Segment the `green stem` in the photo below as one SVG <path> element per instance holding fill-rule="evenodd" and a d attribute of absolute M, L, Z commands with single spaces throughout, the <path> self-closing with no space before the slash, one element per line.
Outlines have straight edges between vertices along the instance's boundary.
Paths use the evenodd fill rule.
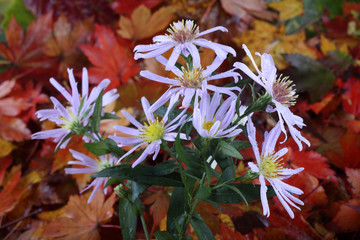
<path fill-rule="evenodd" d="M 182 230 L 180 234 L 181 239 L 185 239 L 185 234 L 194 212 L 200 199 L 196 198 L 194 197 L 196 196 L 191 196 L 192 199 L 191 200 L 192 204 L 190 210 L 190 211 L 186 216 L 185 222 L 183 226 Z M 200 189 L 203 185 L 205 181 L 205 177 L 206 175 L 204 172 L 203 175 L 200 181 L 197 189 Z M 198 191 L 194 191 L 194 195 L 196 195 L 196 192 Z"/>
<path fill-rule="evenodd" d="M 148 232 L 146 223 L 142 212 L 140 216 L 140 217 L 144 231 L 146 240 L 147 240 L 151 239 L 149 238 L 149 234 Z"/>

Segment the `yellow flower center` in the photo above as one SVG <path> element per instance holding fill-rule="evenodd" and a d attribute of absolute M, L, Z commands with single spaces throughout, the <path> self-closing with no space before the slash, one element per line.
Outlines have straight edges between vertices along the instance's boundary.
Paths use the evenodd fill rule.
<path fill-rule="evenodd" d="M 288 78 L 290 77 L 282 77 L 282 75 L 280 75 L 276 80 L 273 85 L 273 99 L 285 106 L 288 107 L 295 105 L 298 95 L 296 95 L 293 82 Z"/>
<path fill-rule="evenodd" d="M 107 161 L 102 161 L 98 159 L 96 160 L 99 162 L 98 169 L 97 167 L 98 171 L 100 171 L 111 167 L 114 166 Z"/>
<path fill-rule="evenodd" d="M 148 142 L 151 142 L 162 139 L 164 135 L 164 128 L 162 120 L 161 123 L 157 118 L 154 122 L 150 121 L 150 125 L 149 126 L 146 122 L 144 123 L 145 127 L 142 131 L 141 135 L 139 136 Z"/>
<path fill-rule="evenodd" d="M 274 153 L 271 153 L 265 156 L 261 156 L 261 164 L 258 164 L 259 169 L 261 174 L 265 177 L 268 178 L 277 178 L 281 173 L 283 169 L 281 160 L 280 159 L 276 161 L 275 162 L 276 158 L 274 155 Z"/>
<path fill-rule="evenodd" d="M 63 117 L 61 117 L 59 118 L 65 122 L 66 123 L 59 126 L 62 128 L 67 129 L 72 131 L 76 130 L 74 129 L 80 125 L 80 122 L 78 118 L 74 116 L 73 112 L 71 111 L 73 110 L 70 110 L 68 111 L 71 117 L 71 120 L 70 121 Z"/>
<path fill-rule="evenodd" d="M 203 83 L 204 78 L 202 74 L 203 69 L 200 67 L 195 69 L 195 68 L 190 69 L 190 68 L 188 65 L 187 68 L 183 67 L 182 66 L 181 70 L 183 73 L 184 74 L 180 77 L 175 78 L 180 82 L 180 83 L 183 87 L 188 88 L 196 88 L 201 87 L 202 81 Z"/>
<path fill-rule="evenodd" d="M 206 115 L 204 121 L 203 125 L 203 129 L 205 129 L 209 131 L 210 131 L 210 130 L 214 124 L 216 118 L 214 116 L 213 121 L 206 121 Z"/>
<path fill-rule="evenodd" d="M 176 42 L 180 44 L 194 40 L 199 33 L 199 27 L 192 21 L 187 20 L 189 21 L 182 20 L 175 23 L 175 22 L 170 25 L 170 28 L 167 29 L 167 32 L 171 34 L 169 36 Z"/>

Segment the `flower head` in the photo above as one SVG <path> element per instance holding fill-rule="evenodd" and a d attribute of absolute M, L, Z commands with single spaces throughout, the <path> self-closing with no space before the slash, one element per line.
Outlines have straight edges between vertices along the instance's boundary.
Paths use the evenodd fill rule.
<path fill-rule="evenodd" d="M 217 56 L 212 64 L 205 69 L 201 67 L 182 67 L 181 70 L 176 67 L 171 67 L 170 70 L 177 76 L 173 78 L 162 77 L 147 70 L 140 72 L 140 75 L 154 81 L 170 84 L 171 88 L 166 92 L 151 106 L 151 110 L 156 109 L 164 104 L 171 98 L 178 100 L 180 96 L 184 96 L 182 103 L 182 107 L 188 108 L 192 99 L 196 92 L 208 90 L 215 91 L 236 97 L 236 95 L 231 91 L 241 91 L 240 87 L 219 87 L 209 84 L 208 81 L 230 77 L 236 82 L 239 80 L 240 74 L 234 71 L 234 69 L 225 72 L 212 75 L 217 68 L 221 65 L 222 62 Z M 164 56 L 157 56 L 156 60 L 165 66 L 169 62 Z"/>
<path fill-rule="evenodd" d="M 201 96 L 200 104 L 198 104 L 198 98 L 196 98 L 195 103 L 193 117 L 193 126 L 202 137 L 211 138 L 216 138 L 233 137 L 238 135 L 242 130 L 237 128 L 239 124 L 230 127 L 236 113 L 235 108 L 236 102 L 236 98 L 229 97 L 220 105 L 222 98 L 219 92 L 215 92 L 211 100 L 210 99 L 210 95 L 204 91 Z"/>
<path fill-rule="evenodd" d="M 142 146 L 147 146 L 143 152 L 140 156 L 132 165 L 133 168 L 140 163 L 145 160 L 148 155 L 153 154 L 153 161 L 156 158 L 160 150 L 160 146 L 163 139 L 167 141 L 175 141 L 177 134 L 176 132 L 171 132 L 182 124 L 186 120 L 185 110 L 171 121 L 167 123 L 169 113 L 176 101 L 171 100 L 167 110 L 164 116 L 161 121 L 157 118 L 154 117 L 153 112 L 150 111 L 150 105 L 146 98 L 142 97 L 142 104 L 147 120 L 143 125 L 135 119 L 131 114 L 124 110 L 121 111 L 122 113 L 137 129 L 116 125 L 118 126 L 114 126 L 115 129 L 123 133 L 130 135 L 132 137 L 120 137 L 115 135 L 109 137 L 119 144 L 120 147 L 127 146 L 136 145 L 119 159 L 119 161 L 132 153 L 137 149 Z M 181 133 L 180 136 L 181 139 L 187 139 L 185 135 Z"/>
<path fill-rule="evenodd" d="M 65 107 L 54 97 L 50 97 L 50 98 L 54 105 L 54 109 L 40 110 L 36 112 L 37 116 L 41 121 L 48 120 L 56 123 L 60 128 L 38 132 L 32 135 L 32 139 L 39 139 L 54 138 L 54 142 L 58 143 L 57 147 L 64 148 L 70 140 L 72 135 L 77 134 L 82 134 L 85 126 L 88 124 L 94 110 L 95 102 L 101 91 L 105 89 L 109 84 L 111 80 L 105 79 L 99 85 L 93 88 L 89 95 L 89 89 L 88 76 L 86 68 L 83 68 L 82 77 L 82 91 L 80 96 L 78 91 L 77 84 L 74 77 L 72 69 L 68 69 L 69 78 L 70 80 L 71 94 L 53 78 L 50 79 L 50 83 L 64 96 L 67 101 L 67 107 Z M 112 102 L 119 97 L 115 88 L 114 90 L 109 91 L 103 95 L 102 104 L 104 106 Z"/>
<path fill-rule="evenodd" d="M 181 53 L 185 56 L 191 55 L 193 59 L 195 68 L 200 68 L 200 56 L 196 45 L 202 47 L 213 49 L 218 57 L 222 60 L 224 60 L 229 52 L 236 57 L 236 52 L 231 47 L 209 41 L 200 37 L 206 34 L 219 30 L 223 32 L 228 32 L 226 28 L 219 26 L 212 28 L 202 32 L 199 31 L 199 27 L 195 24 L 193 20 L 182 20 L 184 21 L 173 22 L 167 30 L 168 34 L 155 36 L 153 40 L 156 44 L 146 45 L 139 45 L 135 47 L 135 59 L 144 58 L 151 58 L 159 56 L 173 47 L 174 49 L 166 65 L 166 70 L 170 70 L 175 64 Z"/>
<path fill-rule="evenodd" d="M 274 151 L 276 143 L 281 133 L 280 122 L 268 133 L 265 133 L 265 139 L 262 148 L 261 155 L 257 146 L 256 137 L 256 130 L 250 116 L 248 119 L 247 127 L 248 137 L 253 149 L 257 164 L 250 162 L 249 165 L 252 171 L 260 173 L 259 180 L 261 185 L 260 192 L 264 215 L 269 216 L 270 212 L 266 194 L 267 191 L 266 180 L 270 183 L 281 203 L 289 214 L 291 218 L 294 218 L 294 214 L 288 204 L 300 210 L 294 203 L 301 205 L 303 205 L 302 201 L 294 197 L 292 194 L 304 194 L 301 190 L 288 184 L 283 182 L 282 180 L 286 179 L 300 172 L 305 168 L 290 169 L 284 168 L 281 159 L 287 152 L 287 148 L 283 148 L 277 152 Z"/>
<path fill-rule="evenodd" d="M 67 162 L 69 163 L 67 164 L 80 165 L 88 168 L 65 168 L 65 174 L 78 174 L 95 173 L 107 168 L 114 166 L 117 160 L 118 159 L 111 155 L 102 155 L 95 159 L 93 159 L 86 155 L 76 151 L 72 149 L 68 150 L 71 152 L 73 156 L 76 160 Z M 100 188 L 104 186 L 106 182 L 111 178 L 103 178 L 99 177 L 94 179 L 88 186 L 81 191 L 81 193 L 87 190 L 92 187 L 94 188 L 87 202 L 90 203 L 97 193 Z M 107 192 L 107 188 L 105 188 L 104 191 L 105 195 Z"/>
<path fill-rule="evenodd" d="M 294 127 L 296 126 L 301 129 L 305 125 L 302 118 L 292 113 L 289 108 L 295 104 L 297 97 L 294 86 L 288 77 L 278 76 L 276 74 L 277 70 L 274 63 L 271 55 L 266 53 L 262 54 L 256 53 L 255 54 L 261 57 L 261 72 L 258 68 L 248 48 L 243 43 L 243 47 L 247 55 L 251 60 L 258 74 L 259 75 L 254 74 L 245 64 L 237 62 L 233 65 L 242 71 L 264 88 L 271 95 L 273 104 L 275 105 L 274 110 L 270 105 L 267 109 L 268 112 L 272 112 L 277 111 L 282 132 L 285 134 L 285 142 L 287 138 L 287 134 L 284 125 L 288 126 L 290 133 L 293 138 L 298 145 L 299 149 L 302 150 L 302 142 L 303 142 L 310 146 L 310 142 L 302 136 L 299 130 Z"/>

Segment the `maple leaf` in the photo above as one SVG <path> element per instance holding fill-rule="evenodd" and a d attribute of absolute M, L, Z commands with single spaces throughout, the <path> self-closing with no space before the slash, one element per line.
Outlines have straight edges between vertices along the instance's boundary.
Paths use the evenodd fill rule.
<path fill-rule="evenodd" d="M 21 119 L 17 118 L 9 117 L 0 115 L 0 136 L 6 140 L 9 141 L 22 141 L 26 139 L 29 139 L 31 134 L 30 130 L 26 127 L 26 125 Z"/>
<path fill-rule="evenodd" d="M 109 0 L 68 0 L 54 1 L 32 0 L 23 0 L 26 6 L 35 16 L 39 17 L 51 11 L 55 12 L 54 13 L 54 17 L 56 18 L 62 15 L 65 15 L 69 21 L 73 23 L 84 20 L 88 18 L 94 18 L 95 22 L 103 24 L 108 24 L 114 22 L 116 18 L 114 12 L 109 5 Z"/>
<path fill-rule="evenodd" d="M 154 226 L 158 226 L 163 218 L 166 216 L 169 206 L 169 201 L 170 197 L 169 196 L 166 192 L 162 191 L 159 191 L 145 197 L 143 204 L 151 204 L 150 209 L 150 213 L 153 217 L 154 221 Z"/>
<path fill-rule="evenodd" d="M 151 8 L 154 7 L 159 4 L 163 0 L 139 0 L 135 1 L 121 0 L 116 0 L 110 4 L 111 7 L 115 12 L 119 14 L 123 14 L 127 15 L 132 13 L 134 10 L 135 9 L 141 5 L 143 5 L 147 7 L 147 8 Z"/>
<path fill-rule="evenodd" d="M 279 19 L 280 21 L 296 17 L 297 16 L 302 15 L 304 11 L 303 8 L 303 2 L 299 0 L 285 0 L 277 2 L 272 2 L 267 5 L 270 7 L 276 9 L 279 13 Z"/>
<path fill-rule="evenodd" d="M 88 204 L 87 201 L 87 195 L 75 195 L 71 196 L 65 208 L 53 216 L 50 223 L 46 224 L 44 228 L 44 238 L 69 239 L 82 239 L 86 240 L 91 239 L 100 239 L 98 228 L 100 225 L 105 223 L 110 220 L 113 214 L 113 206 L 115 202 L 115 193 L 106 200 L 105 200 L 103 194 L 96 194 L 96 195 L 92 202 Z"/>
<path fill-rule="evenodd" d="M 331 150 L 325 151 L 326 156 L 331 160 L 332 164 L 342 169 L 346 167 L 351 168 L 360 168 L 360 135 L 353 131 L 353 129 L 349 128 L 348 128 L 344 135 L 340 137 L 339 141 L 341 149 L 342 154 L 336 151 Z"/>
<path fill-rule="evenodd" d="M 59 72 L 63 74 L 64 78 L 68 74 L 66 70 L 69 67 L 81 70 L 83 66 L 82 64 L 83 56 L 80 51 L 77 47 L 77 45 L 85 43 L 91 32 L 93 27 L 93 21 L 89 19 L 79 22 L 74 26 L 72 26 L 64 15 L 61 15 L 57 20 L 54 25 L 53 32 L 53 37 L 46 40 L 44 52 L 46 56 L 53 57 L 57 57 L 59 62 Z"/>
<path fill-rule="evenodd" d="M 0 54 L 5 59 L 0 61 L 0 66 L 8 68 L 8 70 L 0 74 L 0 78 L 5 79 L 24 77 L 25 75 L 38 69 L 49 69 L 52 65 L 51 60 L 42 53 L 44 40 L 49 37 L 52 24 L 52 14 L 51 12 L 30 23 L 26 30 L 25 35 L 22 28 L 16 21 L 14 17 L 11 20 L 5 32 L 7 43 L 0 43 Z"/>
<path fill-rule="evenodd" d="M 233 239 L 240 240 L 245 240 L 246 238 L 240 233 L 231 228 L 225 224 L 223 223 L 221 223 L 220 226 L 220 234 L 219 238 L 215 238 L 217 239 L 224 240 L 235 240 Z"/>
<path fill-rule="evenodd" d="M 15 85 L 15 80 L 11 80 L 11 81 L 7 80 L 0 84 L 0 89 L 4 89 L 0 92 L 0 103 L 0 115 L 8 116 L 12 116 L 13 117 L 19 115 L 19 113 L 28 108 L 31 106 L 24 98 L 9 96 L 5 98 L 1 98 L 6 96 L 14 89 Z"/>
<path fill-rule="evenodd" d="M 89 81 L 92 83 L 97 84 L 104 79 L 107 78 L 111 80 L 111 84 L 107 88 L 111 89 L 127 82 L 129 78 L 136 76 L 140 70 L 140 66 L 137 65 L 132 55 L 125 46 L 121 45 L 115 36 L 112 30 L 104 26 L 96 25 L 95 28 L 95 34 L 97 38 L 97 45 L 93 46 L 85 44 L 79 46 L 89 60 L 94 66 L 88 69 L 89 75 Z"/>
<path fill-rule="evenodd" d="M 0 193 L 0 217 L 4 216 L 7 213 L 13 210 L 18 202 L 18 198 L 21 194 L 23 192 L 23 188 L 19 187 L 19 183 L 21 176 L 21 165 L 20 165 L 13 167 L 6 177 L 5 181 L 6 182 L 2 184 L 2 190 Z"/>
<path fill-rule="evenodd" d="M 341 205 L 337 214 L 333 220 L 334 223 L 338 226 L 344 231 L 348 232 L 357 231 L 360 229 L 360 210 L 359 212 L 360 206 L 360 199 L 350 199 L 350 200 L 346 202 Z"/>
<path fill-rule="evenodd" d="M 240 30 L 245 31 L 250 23 L 254 18 L 254 17 L 266 20 L 272 21 L 277 17 L 276 13 L 266 10 L 267 6 L 264 0 L 245 0 L 241 1 L 233 0 L 221 0 L 221 5 L 224 10 L 231 15 L 233 15 L 240 19 Z"/>
<path fill-rule="evenodd" d="M 330 178 L 330 177 L 334 179 L 335 173 L 332 169 L 331 171 L 329 164 L 327 164 L 328 159 L 320 154 L 320 153 L 313 151 L 300 151 L 294 150 L 292 156 L 291 163 L 292 167 L 304 167 L 304 171 L 320 179 L 325 179 Z"/>
<path fill-rule="evenodd" d="M 317 57 L 316 52 L 308 46 L 305 42 L 306 38 L 305 31 L 301 31 L 297 34 L 290 35 L 286 35 L 285 27 L 284 23 L 278 26 L 275 26 L 266 22 L 258 20 L 254 20 L 253 24 L 254 28 L 243 33 L 240 33 L 232 39 L 239 47 L 243 44 L 247 45 L 250 50 L 262 53 L 266 52 L 272 55 L 276 67 L 280 70 L 284 69 L 290 64 L 284 59 L 283 54 L 292 54 L 299 53 L 312 59 L 316 59 Z M 252 65 L 249 58 L 244 58 L 244 63 L 250 66 Z M 260 58 L 255 58 L 255 60 L 259 65 L 260 61 Z"/>
<path fill-rule="evenodd" d="M 359 182 L 360 176 L 360 169 L 354 169 L 346 168 L 345 171 L 348 178 L 348 181 L 352 187 L 352 193 L 355 199 L 356 198 L 360 198 L 360 180 Z"/>
<path fill-rule="evenodd" d="M 11 153 L 12 150 L 16 148 L 15 147 L 12 143 L 1 138 L 0 139 L 0 158 L 4 157 Z"/>
<path fill-rule="evenodd" d="M 354 81 L 354 82 L 350 88 L 346 93 L 342 95 L 342 101 L 345 111 L 358 117 L 360 117 L 360 80 L 356 80 L 358 81 Z"/>
<path fill-rule="evenodd" d="M 172 6 L 168 6 L 160 8 L 159 10 L 152 14 L 151 13 L 150 9 L 143 5 L 141 5 L 133 11 L 131 15 L 131 20 L 123 16 L 120 17 L 119 25 L 120 29 L 117 31 L 119 35 L 126 39 L 130 39 L 139 40 L 154 36 L 157 33 L 162 30 L 169 25 L 169 23 L 173 20 L 176 9 Z"/>

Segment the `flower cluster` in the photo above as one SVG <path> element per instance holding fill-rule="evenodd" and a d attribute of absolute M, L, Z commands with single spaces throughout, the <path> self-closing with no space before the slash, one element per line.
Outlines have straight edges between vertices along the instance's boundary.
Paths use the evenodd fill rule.
<path fill-rule="evenodd" d="M 203 145 L 198 149 L 199 143 L 194 143 L 200 153 L 195 156 L 203 156 L 203 169 L 207 169 L 206 164 L 223 166 L 217 154 L 218 150 L 232 157 L 241 156 L 232 141 L 244 131 L 252 146 L 256 161 L 249 163 L 250 172 L 258 174 L 260 183 L 260 196 L 264 215 L 269 216 L 270 212 L 266 194 L 267 190 L 266 181 L 270 183 L 280 201 L 292 219 L 294 215 L 289 205 L 299 209 L 296 204 L 303 205 L 302 201 L 292 195 L 304 193 L 299 189 L 282 181 L 302 171 L 302 168 L 294 169 L 284 168 L 281 159 L 287 151 L 286 147 L 275 152 L 278 139 L 283 132 L 287 139 L 287 128 L 301 151 L 304 143 L 310 145 L 309 141 L 301 135 L 299 129 L 305 126 L 302 119 L 291 112 L 290 107 L 295 104 L 297 97 L 292 83 L 287 77 L 279 76 L 271 55 L 255 53 L 261 57 L 261 72 L 247 47 L 243 46 L 257 73 L 253 73 L 248 66 L 240 62 L 234 63 L 234 68 L 224 72 L 216 72 L 225 60 L 228 54 L 237 55 L 231 47 L 209 41 L 200 37 L 215 31 L 228 32 L 225 27 L 217 27 L 201 32 L 192 19 L 173 23 L 164 35 L 153 37 L 154 44 L 135 46 L 135 59 L 148 58 L 155 58 L 167 71 L 171 71 L 176 77 L 171 78 L 158 75 L 148 70 L 141 71 L 140 75 L 145 78 L 169 85 L 169 89 L 151 105 L 146 98 L 142 96 L 141 103 L 146 120 L 142 123 L 125 110 L 121 111 L 123 115 L 134 127 L 118 126 L 113 127 L 122 135 L 112 135 L 105 139 L 93 139 L 94 144 L 108 144 L 112 141 L 119 147 L 130 147 L 130 150 L 122 154 L 112 154 L 113 146 L 105 148 L 108 155 L 100 155 L 96 160 L 74 150 L 69 150 L 77 161 L 70 161 L 69 164 L 80 165 L 88 168 L 65 168 L 67 174 L 96 173 L 104 169 L 118 167 L 127 162 L 128 157 L 140 149 L 139 155 L 130 160 L 132 168 L 138 167 L 150 154 L 155 161 L 161 149 L 172 152 L 166 143 L 195 138 L 197 134 L 190 134 L 193 127 L 196 131 Z M 53 138 L 61 148 L 65 147 L 73 135 L 83 135 L 87 137 L 105 135 L 91 132 L 92 117 L 95 111 L 95 103 L 99 95 L 102 97 L 102 106 L 109 104 L 119 96 L 114 89 L 101 95 L 110 81 L 105 79 L 89 93 L 87 72 L 84 67 L 82 82 L 82 95 L 79 94 L 72 70 L 69 71 L 71 94 L 55 80 L 51 78 L 50 83 L 65 97 L 69 106 L 65 108 L 55 97 L 51 98 L 55 108 L 50 110 L 40 110 L 36 113 L 40 119 L 54 121 L 60 128 L 38 132 L 33 135 L 33 139 Z M 256 130 L 252 119 L 255 111 L 277 112 L 279 122 L 265 135 L 261 154 L 256 141 Z M 240 74 L 235 70 L 240 70 L 266 90 L 263 98 L 254 96 L 253 103 L 245 107 L 240 100 L 242 90 L 246 87 Z M 199 48 L 210 48 L 217 54 L 210 66 L 201 66 L 201 57 Z M 88 201 L 91 201 L 100 188 L 104 186 L 108 178 L 98 177 L 85 190 L 95 187 Z M 217 86 L 209 82 L 226 78 L 233 81 L 227 86 Z M 205 170 L 199 183 L 201 188 L 206 176 L 210 184 L 211 179 Z M 173 48 L 170 58 L 166 59 L 162 54 Z M 177 62 L 180 56 L 186 61 L 186 67 Z M 191 127 L 186 133 L 183 128 L 190 123 Z M 178 158 L 179 154 L 170 154 L 173 158 Z M 219 187 L 225 184 L 219 180 Z M 209 149 L 214 142 L 214 149 Z M 178 169 L 180 164 L 173 168 Z"/>

